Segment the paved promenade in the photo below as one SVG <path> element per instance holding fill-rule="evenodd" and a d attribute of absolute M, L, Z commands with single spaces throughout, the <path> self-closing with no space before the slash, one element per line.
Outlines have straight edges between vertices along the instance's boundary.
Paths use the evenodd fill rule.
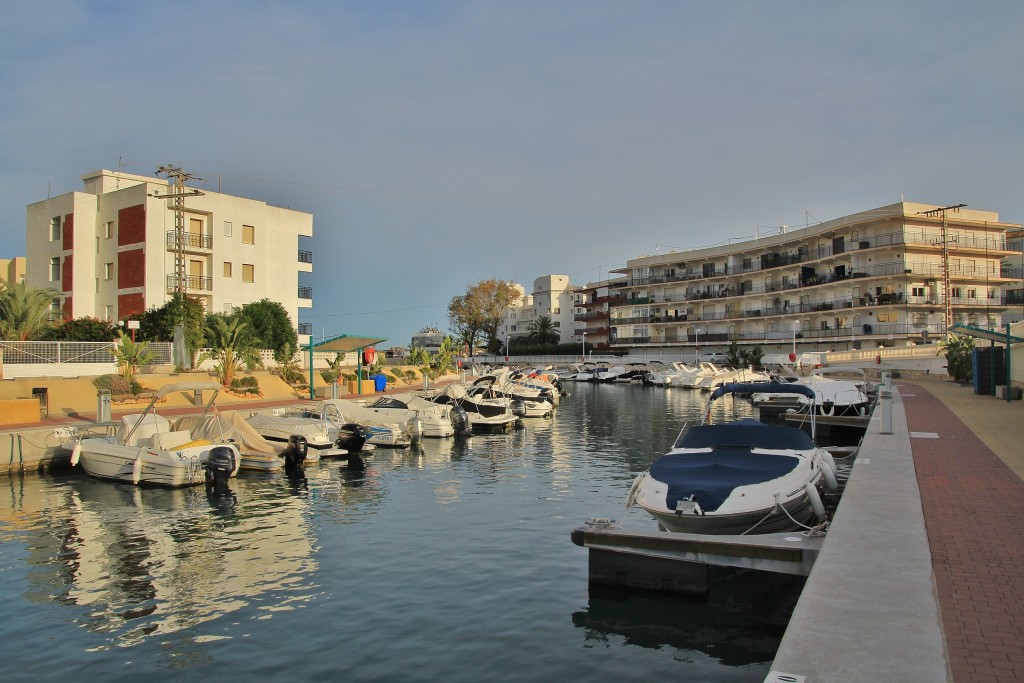
<path fill-rule="evenodd" d="M 926 382 L 898 386 L 904 403 L 923 508 L 948 659 L 954 683 L 1024 681 L 1024 480 L 1020 477 L 1024 469 L 1024 412 L 1020 401 L 1007 403 L 991 397 L 976 396 L 971 389 L 946 383 Z"/>

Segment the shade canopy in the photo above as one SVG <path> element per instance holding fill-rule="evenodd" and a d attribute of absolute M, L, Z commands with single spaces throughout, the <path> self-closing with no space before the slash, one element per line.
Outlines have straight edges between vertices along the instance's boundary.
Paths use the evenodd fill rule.
<path fill-rule="evenodd" d="M 344 334 L 332 338 L 323 340 L 319 342 L 314 342 L 309 346 L 315 351 L 335 352 L 346 353 L 360 350 L 387 341 L 387 339 L 374 336 L 348 334 Z"/>
<path fill-rule="evenodd" d="M 1024 338 L 1011 335 L 1008 336 L 1005 331 L 995 330 L 989 330 L 975 326 L 967 325 L 960 323 L 956 323 L 950 328 L 950 332 L 953 332 L 998 343 L 1009 343 L 1013 345 L 1024 343 Z"/>

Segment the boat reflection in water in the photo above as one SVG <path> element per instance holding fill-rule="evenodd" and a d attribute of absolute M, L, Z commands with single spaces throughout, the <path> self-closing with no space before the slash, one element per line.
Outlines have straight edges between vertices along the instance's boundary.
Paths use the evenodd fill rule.
<path fill-rule="evenodd" d="M 195 627 L 243 608 L 259 609 L 258 620 L 278 611 L 294 609 L 315 596 L 317 564 L 314 555 L 316 540 L 309 519 L 309 482 L 278 475 L 272 478 L 234 480 L 230 487 L 171 489 L 141 488 L 78 477 L 65 489 L 67 500 L 50 508 L 65 513 L 66 519 L 53 521 L 53 527 L 63 530 L 58 548 L 34 545 L 42 554 L 30 561 L 38 567 L 59 573 L 55 585 L 41 572 L 34 573 L 34 583 L 48 592 L 46 599 L 87 609 L 75 621 L 90 630 L 108 635 L 108 646 L 133 646 L 152 634 L 161 637 Z M 316 491 L 339 501 L 379 496 L 371 475 L 343 472 L 343 467 L 317 469 Z M 230 637 L 200 631 L 191 631 L 187 639 L 200 642 Z M 281 495 L 282 486 L 293 495 Z M 345 521 L 334 514 L 333 521 Z"/>

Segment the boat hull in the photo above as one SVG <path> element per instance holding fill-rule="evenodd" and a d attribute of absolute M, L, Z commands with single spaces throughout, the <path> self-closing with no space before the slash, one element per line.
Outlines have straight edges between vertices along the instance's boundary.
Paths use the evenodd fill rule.
<path fill-rule="evenodd" d="M 141 459 L 138 484 L 168 487 L 181 487 L 199 485 L 205 482 L 205 462 L 212 448 L 225 444 L 213 444 L 194 446 L 173 451 L 156 450 L 144 447 L 121 446 L 102 439 L 83 439 L 79 463 L 87 474 L 96 478 L 135 484 L 135 462 L 137 458 Z M 229 446 L 234 451 L 235 468 L 231 476 L 236 475 L 241 462 L 240 454 L 233 446 Z"/>
<path fill-rule="evenodd" d="M 780 508 L 773 511 L 774 505 L 766 508 L 733 513 L 695 515 L 691 514 L 679 514 L 662 509 L 655 509 L 638 504 L 656 519 L 662 527 L 671 532 L 717 535 L 741 535 L 747 533 L 760 534 L 793 531 L 812 526 L 815 519 L 815 512 L 805 495 L 784 504 L 785 512 Z"/>

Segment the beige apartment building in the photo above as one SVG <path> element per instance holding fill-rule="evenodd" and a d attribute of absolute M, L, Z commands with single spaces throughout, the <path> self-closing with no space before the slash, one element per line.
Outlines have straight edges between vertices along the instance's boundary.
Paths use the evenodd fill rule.
<path fill-rule="evenodd" d="M 25 281 L 26 263 L 26 258 L 21 256 L 8 259 L 0 259 L 0 277 L 9 285 L 14 285 Z"/>
<path fill-rule="evenodd" d="M 626 283 L 609 293 L 609 333 L 611 350 L 645 354 L 655 350 L 679 354 L 682 348 L 725 352 L 733 340 L 742 346 L 760 345 L 767 353 L 788 352 L 792 343 L 801 351 L 864 349 L 937 342 L 954 322 L 996 328 L 1003 314 L 1016 303 L 1006 293 L 1020 290 L 1020 271 L 1006 268 L 1007 257 L 1016 256 L 1007 241 L 1007 233 L 1021 226 L 1000 222 L 998 213 L 963 207 L 945 207 L 901 202 L 798 229 L 781 228 L 776 234 L 719 246 L 633 258 L 619 271 Z"/>
<path fill-rule="evenodd" d="M 312 307 L 312 289 L 300 286 L 299 273 L 312 272 L 312 253 L 300 249 L 300 237 L 312 237 L 312 215 L 259 201 L 203 190 L 201 195 L 185 197 L 182 228 L 177 228 L 174 201 L 163 197 L 174 192 L 174 184 L 165 179 L 101 170 L 81 176 L 85 188 L 27 206 L 27 285 L 33 288 L 50 288 L 59 293 L 53 305 L 66 319 L 87 316 L 114 321 L 163 305 L 181 287 L 186 295 L 201 301 L 207 311 L 221 313 L 266 298 L 280 302 L 296 325 L 300 309 Z M 309 331 L 298 325 L 300 335 Z"/>

